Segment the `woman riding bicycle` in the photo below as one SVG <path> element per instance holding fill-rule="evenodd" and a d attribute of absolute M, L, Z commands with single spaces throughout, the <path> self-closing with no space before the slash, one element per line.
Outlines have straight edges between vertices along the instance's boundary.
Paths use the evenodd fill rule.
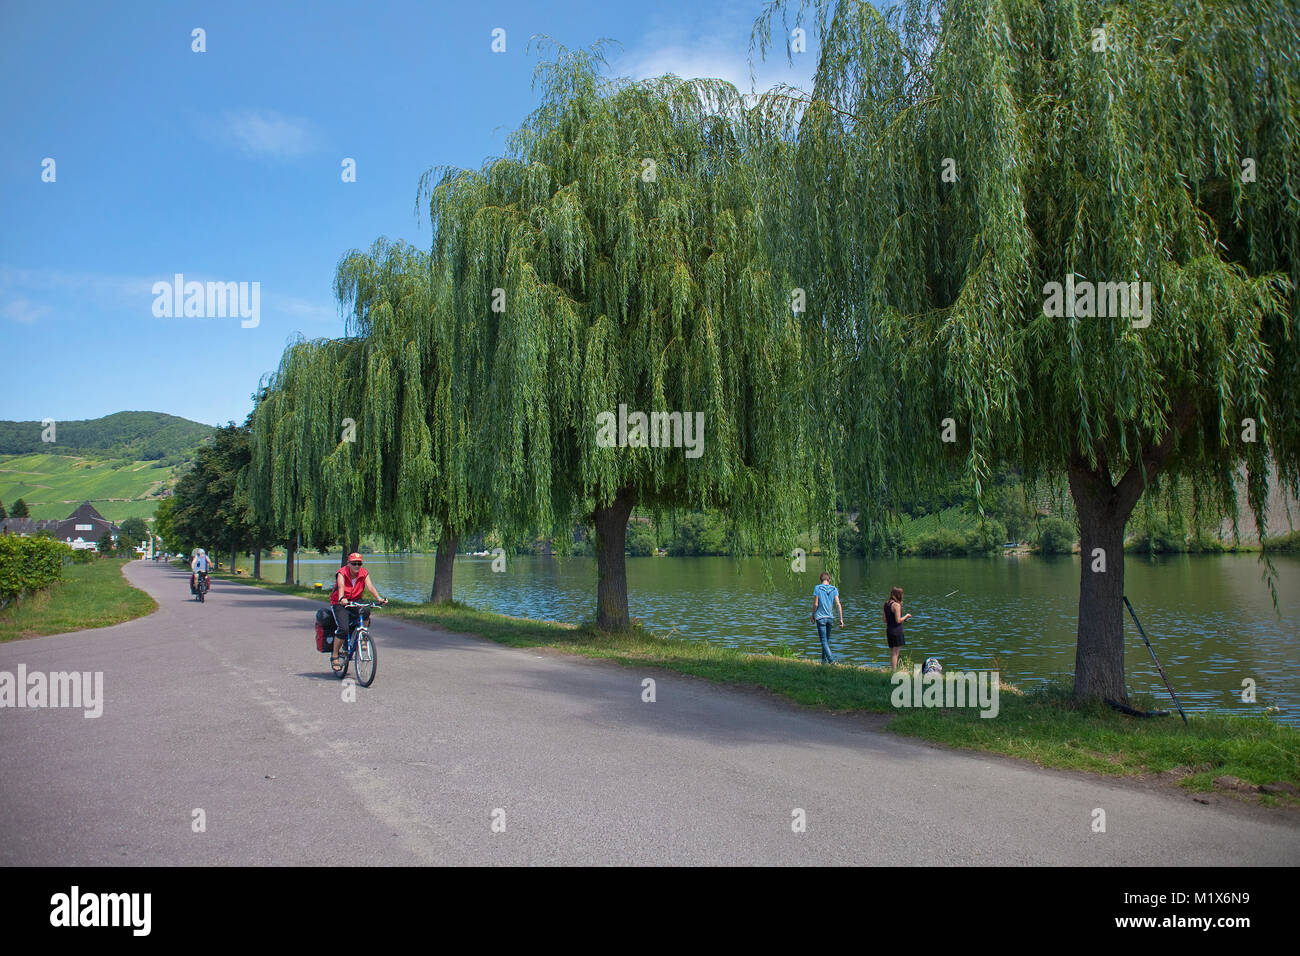
<path fill-rule="evenodd" d="M 191 583 L 191 593 L 194 594 L 200 581 L 206 578 L 211 568 L 211 562 L 204 549 L 198 548 L 195 553 L 191 565 L 192 572 Z"/>
<path fill-rule="evenodd" d="M 362 566 L 363 560 L 361 554 L 353 553 L 347 557 L 347 563 L 337 571 L 335 585 L 330 594 L 331 611 L 335 619 L 336 627 L 330 666 L 337 672 L 341 667 L 340 652 L 347 636 L 362 618 L 362 613 L 349 607 L 350 602 L 357 601 L 367 592 L 374 596 L 377 603 L 387 605 L 387 600 L 379 595 L 367 572 Z M 363 615 L 367 620 L 369 616 L 368 609 Z"/>

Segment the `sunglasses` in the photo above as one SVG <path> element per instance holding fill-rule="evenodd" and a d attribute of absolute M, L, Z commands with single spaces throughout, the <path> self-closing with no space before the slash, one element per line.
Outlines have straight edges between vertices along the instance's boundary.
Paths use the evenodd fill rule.
<path fill-rule="evenodd" d="M 362 562 L 358 561 L 354 562 L 349 562 L 349 565 L 353 567 L 358 567 L 362 566 Z"/>

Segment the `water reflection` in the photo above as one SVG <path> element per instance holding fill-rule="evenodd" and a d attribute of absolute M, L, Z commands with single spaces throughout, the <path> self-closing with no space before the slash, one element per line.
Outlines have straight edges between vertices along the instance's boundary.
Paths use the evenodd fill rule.
<path fill-rule="evenodd" d="M 915 660 L 937 655 L 948 669 L 1000 667 L 1007 680 L 1023 684 L 1073 672 L 1080 563 L 1078 558 L 988 558 L 845 560 L 838 582 L 847 628 L 833 632 L 836 653 L 853 663 L 879 665 L 888 663 L 881 606 L 895 583 L 905 589 L 908 650 Z M 1125 563 L 1126 590 L 1186 710 L 1231 713 L 1257 712 L 1271 703 L 1283 708 L 1279 720 L 1300 725 L 1300 699 L 1292 680 L 1297 664 L 1296 622 L 1300 617 L 1300 558 L 1277 558 L 1278 615 L 1254 555 L 1223 555 L 1153 559 L 1129 556 Z M 787 644 L 804 657 L 819 658 L 816 635 L 809 617 L 817 568 L 810 559 L 807 574 L 793 574 L 783 562 L 726 558 L 628 558 L 630 612 L 649 627 L 758 652 Z M 596 563 L 590 558 L 513 557 L 501 574 L 491 571 L 491 559 L 460 556 L 456 562 L 454 593 L 459 601 L 501 613 L 547 620 L 580 621 L 594 616 Z M 433 576 L 433 556 L 369 556 L 366 562 L 384 594 L 408 600 L 426 600 Z M 1168 707 L 1167 693 L 1135 628 L 1126 617 L 1126 664 L 1130 693 L 1149 693 Z M 303 561 L 303 580 L 330 581 L 336 558 Z M 1244 678 L 1255 679 L 1259 704 L 1249 706 L 1239 699 Z M 274 580 L 277 562 L 267 561 L 263 573 Z"/>

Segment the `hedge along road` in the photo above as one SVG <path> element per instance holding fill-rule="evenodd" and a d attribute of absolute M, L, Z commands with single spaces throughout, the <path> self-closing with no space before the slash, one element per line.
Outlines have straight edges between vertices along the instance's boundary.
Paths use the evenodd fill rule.
<path fill-rule="evenodd" d="M 0 709 L 0 864 L 712 864 L 1290 864 L 1300 857 L 1300 829 L 1293 814 L 1246 806 L 1197 804 L 1181 793 L 937 748 L 882 733 L 879 719 L 816 713 L 768 697 L 669 673 L 507 647 L 374 615 L 380 657 L 377 681 L 349 702 L 312 640 L 313 602 L 219 580 L 203 606 L 191 600 L 183 571 L 137 561 L 125 573 L 161 604 L 155 614 L 109 628 L 0 645 L 0 672 L 103 671 L 103 716 L 86 719 L 81 709 Z M 642 702 L 642 679 L 656 679 L 657 702 Z M 1091 831 L 1094 808 L 1106 810 L 1106 833 Z M 796 808 L 806 814 L 806 833 L 792 830 Z"/>

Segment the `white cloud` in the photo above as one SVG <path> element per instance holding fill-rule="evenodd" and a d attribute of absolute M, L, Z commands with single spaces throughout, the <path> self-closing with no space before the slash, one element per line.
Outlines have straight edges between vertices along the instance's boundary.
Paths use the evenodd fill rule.
<path fill-rule="evenodd" d="M 256 158 L 289 159 L 310 153 L 318 147 L 319 138 L 311 124 L 305 119 L 290 117 L 268 110 L 245 110 L 224 112 L 221 121 L 221 138 L 231 141 L 246 155 Z"/>
<path fill-rule="evenodd" d="M 715 36 L 696 42 L 666 42 L 646 48 L 631 50 L 622 57 L 610 57 L 613 74 L 639 80 L 671 73 L 685 79 L 698 78 L 718 78 L 731 83 L 743 94 L 762 93 L 782 84 L 809 90 L 816 63 L 810 54 L 795 55 L 793 66 L 787 61 L 783 48 L 775 54 L 770 50 L 766 61 L 755 55 L 753 79 L 751 76 L 747 40 L 725 43 Z"/>
<path fill-rule="evenodd" d="M 631 54 L 614 62 L 614 72 L 637 80 L 671 74 L 687 79 L 698 78 L 718 78 L 730 82 L 742 92 L 749 92 L 751 88 L 748 64 L 744 55 L 673 45 Z"/>
<path fill-rule="evenodd" d="M 52 312 L 86 307 L 152 315 L 153 289 L 155 281 L 171 282 L 175 271 L 183 272 L 186 281 L 251 281 L 258 277 L 240 276 L 218 277 L 195 271 L 177 269 L 147 277 L 71 272 L 53 269 L 26 269 L 0 265 L 0 316 L 11 321 L 27 323 L 37 321 Z M 310 323 L 339 322 L 337 310 L 332 304 L 268 291 L 263 281 L 263 313 Z"/>
<path fill-rule="evenodd" d="M 152 280 L 131 277 L 72 272 L 54 269 L 28 269 L 0 266 L 0 298 L 12 297 L 12 301 L 4 308 L 5 316 L 12 318 L 24 314 L 31 315 L 30 319 L 15 319 L 19 321 L 32 321 L 49 312 L 48 306 L 32 303 L 28 297 L 47 300 L 54 297 L 71 298 L 81 303 L 114 308 L 133 305 L 143 299 L 148 302 Z M 17 308 L 17 303 L 24 303 L 26 310 Z"/>
<path fill-rule="evenodd" d="M 310 322 L 328 322 L 337 323 L 341 322 L 337 308 L 296 297 L 271 294 L 267 296 L 267 307 L 270 312 Z"/>
<path fill-rule="evenodd" d="M 24 324 L 34 323 L 49 313 L 50 309 L 46 306 L 33 303 L 26 299 L 19 298 L 10 301 L 0 308 L 0 313 L 5 319 Z"/>

